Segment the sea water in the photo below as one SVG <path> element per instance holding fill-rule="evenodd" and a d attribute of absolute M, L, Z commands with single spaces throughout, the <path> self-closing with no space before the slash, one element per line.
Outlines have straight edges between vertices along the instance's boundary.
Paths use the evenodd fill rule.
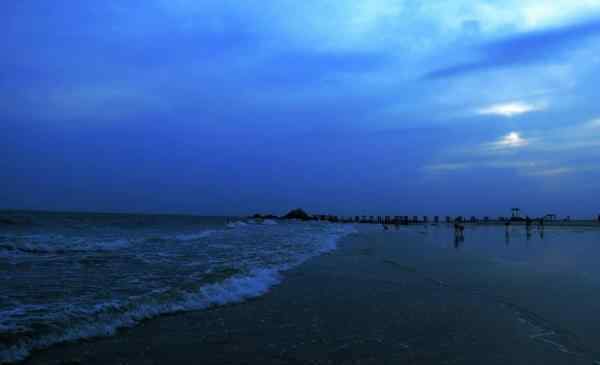
<path fill-rule="evenodd" d="M 352 226 L 322 223 L 241 220 L 230 222 L 223 218 L 175 216 L 109 214 L 5 212 L 0 227 L 0 355 L 0 364 L 23 360 L 34 350 L 63 342 L 98 336 L 109 336 L 122 327 L 134 326 L 142 320 L 169 313 L 203 309 L 213 306 L 239 302 L 265 294 L 282 280 L 281 272 L 295 266 L 312 257 L 334 249 L 339 238 L 354 231 Z"/>

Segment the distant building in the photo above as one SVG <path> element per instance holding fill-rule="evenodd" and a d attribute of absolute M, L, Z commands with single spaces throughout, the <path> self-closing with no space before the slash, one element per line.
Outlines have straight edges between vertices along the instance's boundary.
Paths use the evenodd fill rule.
<path fill-rule="evenodd" d="M 520 216 L 520 208 L 514 208 L 510 209 L 512 210 L 512 218 L 519 218 Z"/>

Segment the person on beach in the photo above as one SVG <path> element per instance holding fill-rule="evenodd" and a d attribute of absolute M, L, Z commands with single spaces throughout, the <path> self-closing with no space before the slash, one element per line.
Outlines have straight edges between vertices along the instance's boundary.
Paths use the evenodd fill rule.
<path fill-rule="evenodd" d="M 461 244 L 464 240 L 464 237 L 462 238 L 458 236 L 455 236 L 454 244 L 454 248 L 457 249 L 459 249 Z"/>
<path fill-rule="evenodd" d="M 458 224 L 460 223 L 456 223 L 454 224 L 455 232 L 455 237 L 464 238 L 464 225 Z"/>

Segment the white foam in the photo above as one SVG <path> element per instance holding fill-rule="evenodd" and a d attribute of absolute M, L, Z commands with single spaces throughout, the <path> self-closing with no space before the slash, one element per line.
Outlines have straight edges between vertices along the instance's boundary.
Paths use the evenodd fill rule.
<path fill-rule="evenodd" d="M 236 228 L 245 226 L 249 225 L 245 222 L 241 221 L 237 221 L 235 222 L 231 222 L 227 224 L 227 227 L 230 228 Z"/>
<path fill-rule="evenodd" d="M 210 236 L 216 232 L 215 230 L 207 230 L 198 233 L 180 234 L 175 236 L 175 239 L 179 241 L 192 241 L 201 239 L 206 238 Z"/>
<path fill-rule="evenodd" d="M 259 270 L 254 270 L 250 276 L 240 277 L 235 276 L 227 279 L 221 283 L 207 285 L 200 290 L 206 299 L 206 305 L 221 305 L 229 303 L 239 302 L 247 299 L 260 296 L 266 293 L 272 287 L 280 282 L 281 278 L 279 272 L 275 270 L 263 269 Z"/>
<path fill-rule="evenodd" d="M 275 270 L 262 269 L 252 271 L 248 276 L 233 276 L 219 283 L 211 284 L 201 287 L 199 291 L 194 293 L 190 292 L 184 293 L 172 302 L 162 303 L 156 299 L 144 302 L 122 304 L 117 302 L 110 302 L 94 305 L 94 312 L 99 312 L 101 320 L 94 320 L 71 327 L 61 334 L 46 335 L 39 338 L 21 342 L 8 348 L 0 350 L 0 363 L 8 363 L 20 361 L 26 358 L 32 350 L 45 348 L 58 343 L 67 342 L 85 338 L 113 335 L 120 328 L 133 326 L 142 320 L 152 318 L 164 314 L 183 311 L 204 309 L 212 306 L 236 303 L 265 294 L 281 281 L 279 272 Z"/>
<path fill-rule="evenodd" d="M 339 238 L 356 231 L 353 225 L 323 225 L 324 231 L 315 233 L 313 225 L 297 225 L 295 237 L 305 244 L 306 249 L 286 259 L 286 263 L 279 263 L 269 268 L 256 268 L 244 274 L 235 275 L 217 283 L 207 284 L 192 292 L 174 291 L 170 289 L 152 292 L 139 297 L 131 297 L 125 301 L 115 301 L 95 304 L 88 309 L 75 306 L 68 308 L 65 319 L 68 323 L 55 328 L 64 328 L 62 333 L 41 334 L 34 338 L 29 337 L 16 344 L 0 349 L 0 363 L 21 361 L 26 358 L 32 350 L 44 348 L 58 343 L 99 336 L 109 336 L 114 334 L 117 329 L 136 325 L 139 321 L 164 314 L 192 310 L 201 310 L 212 306 L 243 302 L 248 299 L 263 295 L 276 285 L 281 282 L 281 271 L 294 267 L 314 256 L 336 249 Z M 191 240 L 205 237 L 213 233 L 206 231 L 192 235 L 180 235 L 178 239 Z M 293 245 L 293 240 L 289 243 L 281 242 L 283 252 L 288 253 L 285 245 Z M 73 316 L 80 319 L 74 323 L 67 320 Z M 242 222 L 235 222 L 234 227 L 247 225 Z M 4 313 L 6 318 L 17 313 Z M 6 326 L 11 325 L 9 321 L 2 324 Z"/>

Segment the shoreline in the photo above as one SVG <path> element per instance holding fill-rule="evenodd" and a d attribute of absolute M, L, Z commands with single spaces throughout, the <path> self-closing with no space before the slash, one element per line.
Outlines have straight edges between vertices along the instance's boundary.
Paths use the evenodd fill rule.
<path fill-rule="evenodd" d="M 553 273 L 522 273 L 523 268 L 490 263 L 475 255 L 458 255 L 454 252 L 428 246 L 417 232 L 402 230 L 388 232 L 357 224 L 358 232 L 339 240 L 337 250 L 311 259 L 298 267 L 283 273 L 283 282 L 263 296 L 242 303 L 217 307 L 201 311 L 177 313 L 145 321 L 135 327 L 119 331 L 115 336 L 59 345 L 33 353 L 23 364 L 101 364 L 112 363 L 151 364 L 200 362 L 204 364 L 245 363 L 374 363 L 421 363 L 502 364 L 594 364 L 600 357 L 593 346 L 600 338 L 600 326 L 584 322 L 579 313 L 540 299 L 554 295 L 550 280 L 556 280 Z M 585 296 L 597 291 L 597 285 L 584 283 L 570 294 Z M 589 303 L 583 310 L 597 309 L 594 303 Z M 523 274 L 521 281 L 513 282 L 516 274 Z"/>

